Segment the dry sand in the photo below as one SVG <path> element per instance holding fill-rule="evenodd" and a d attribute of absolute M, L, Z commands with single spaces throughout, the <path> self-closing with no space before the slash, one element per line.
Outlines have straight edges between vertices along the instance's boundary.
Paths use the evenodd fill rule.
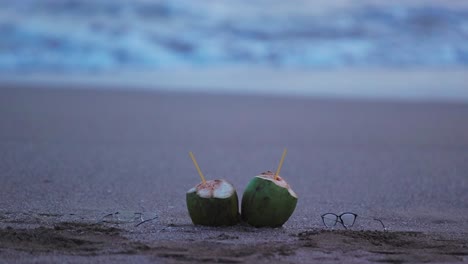
<path fill-rule="evenodd" d="M 262 263 L 304 263 L 317 262 L 360 263 L 451 262 L 468 261 L 468 104 L 354 101 L 277 97 L 255 97 L 125 91 L 63 90 L 2 87 L 0 94 L 0 262 L 76 262 L 151 262 L 174 263 L 204 262 L 233 263 L 255 262 Z M 289 151 L 281 173 L 300 197 L 296 211 L 282 229 L 255 228 L 242 224 L 232 227 L 216 228 L 193 226 L 185 209 L 185 192 L 200 181 L 187 153 L 193 150 L 207 178 L 226 178 L 234 184 L 240 196 L 249 179 L 262 171 L 274 169 L 285 146 Z M 390 229 L 387 233 L 373 222 L 359 218 L 353 230 L 327 230 L 321 226 L 320 214 L 328 212 L 338 212 L 351 211 L 363 216 L 381 218 Z M 134 212 L 143 212 L 142 219 L 158 217 L 141 225 L 102 217 L 114 212 L 132 216 Z"/>

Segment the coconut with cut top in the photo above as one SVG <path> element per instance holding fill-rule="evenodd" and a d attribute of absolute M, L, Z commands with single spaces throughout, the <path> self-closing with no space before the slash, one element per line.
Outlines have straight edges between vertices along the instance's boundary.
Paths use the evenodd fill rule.
<path fill-rule="evenodd" d="M 238 201 L 238 197 L 235 189 L 233 185 L 227 181 L 222 179 L 220 180 L 210 180 L 199 184 L 188 191 L 186 195 L 187 208 L 192 221 L 195 225 L 218 226 L 228 226 L 236 224 L 239 220 Z"/>
<path fill-rule="evenodd" d="M 294 211 L 297 203 L 298 197 L 285 180 L 279 176 L 275 176 L 274 172 L 268 171 L 254 177 L 251 181 L 250 181 L 243 194 L 241 206 L 241 213 L 242 219 L 252 226 L 259 227 L 280 227 L 287 221 Z"/>

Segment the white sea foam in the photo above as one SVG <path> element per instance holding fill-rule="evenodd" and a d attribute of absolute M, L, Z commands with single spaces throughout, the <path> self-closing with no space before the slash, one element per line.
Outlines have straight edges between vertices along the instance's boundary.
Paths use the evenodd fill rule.
<path fill-rule="evenodd" d="M 290 1 L 246 1 L 210 0 L 204 1 L 176 0 L 165 1 L 123 0 L 78 1 L 62 0 L 10 1 L 0 0 L 0 32 L 1 36 L 0 72 L 91 72 L 96 73 L 130 69 L 168 69 L 182 67 L 208 67 L 241 65 L 291 68 L 332 68 L 348 66 L 409 67 L 468 66 L 468 5 L 460 1 L 412 1 L 392 1 L 386 4 L 378 4 L 374 1 L 319 1 L 294 0 Z"/>

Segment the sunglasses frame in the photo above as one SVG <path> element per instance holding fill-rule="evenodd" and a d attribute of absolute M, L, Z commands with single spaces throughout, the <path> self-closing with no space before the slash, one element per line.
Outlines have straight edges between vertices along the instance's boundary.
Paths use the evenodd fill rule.
<path fill-rule="evenodd" d="M 357 214 L 350 212 L 345 212 L 339 215 L 338 215 L 334 213 L 326 213 L 321 215 L 322 221 L 325 227 L 332 227 L 336 226 L 336 223 L 340 223 L 346 230 L 351 227 L 353 227 L 358 216 Z M 347 227 L 344 223 L 342 216 L 348 214 L 349 214 L 354 216 L 353 223 Z M 335 224 L 332 226 L 328 226 L 325 222 L 325 216 L 327 215 L 333 215 L 336 217 Z M 372 219 L 370 220 L 378 221 L 382 226 L 384 232 L 388 231 L 387 227 L 385 225 L 381 219 L 375 218 L 370 218 L 364 217 L 364 219 Z"/>
<path fill-rule="evenodd" d="M 322 215 L 321 216 L 323 224 L 327 227 L 330 227 L 326 224 L 325 223 L 325 216 L 328 215 L 334 215 L 336 218 L 335 223 L 332 227 L 336 226 L 336 223 L 340 223 L 345 229 L 349 229 L 347 228 L 350 227 L 354 226 L 354 224 L 358 216 L 357 214 L 350 212 L 345 212 L 339 215 L 338 215 L 334 213 L 326 213 Z M 343 220 L 342 217 L 343 215 L 347 215 L 345 214 L 353 215 L 354 217 L 352 224 L 348 226 L 345 225 Z"/>

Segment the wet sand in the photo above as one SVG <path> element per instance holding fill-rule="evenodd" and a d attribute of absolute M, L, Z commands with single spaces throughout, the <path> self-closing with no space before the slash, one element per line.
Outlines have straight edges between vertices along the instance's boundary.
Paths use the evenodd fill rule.
<path fill-rule="evenodd" d="M 468 260 L 468 123 L 468 103 L 425 103 L 343 100 L 283 97 L 238 96 L 136 91 L 63 90 L 30 88 L 15 89 L 3 86 L 0 92 L 0 262 L 130 262 L 139 263 L 152 262 L 175 263 L 201 262 L 236 263 L 252 262 L 271 263 L 347 262 L 356 263 L 455 262 Z M 226 178 L 234 184 L 240 196 L 250 178 L 266 170 L 274 170 L 285 146 L 289 151 L 281 173 L 299 196 L 298 208 L 282 229 L 255 228 L 242 224 L 232 227 L 216 228 L 193 226 L 185 209 L 185 192 L 200 181 L 187 153 L 193 150 L 207 178 Z M 322 227 L 320 215 L 327 212 L 341 213 L 346 211 L 354 212 L 363 217 L 379 217 L 390 230 L 386 233 L 372 221 L 359 217 L 353 230 L 327 230 Z M 126 215 L 142 213 L 140 220 L 156 215 L 156 219 L 137 226 L 128 219 L 107 221 L 106 215 L 116 212 Z"/>

